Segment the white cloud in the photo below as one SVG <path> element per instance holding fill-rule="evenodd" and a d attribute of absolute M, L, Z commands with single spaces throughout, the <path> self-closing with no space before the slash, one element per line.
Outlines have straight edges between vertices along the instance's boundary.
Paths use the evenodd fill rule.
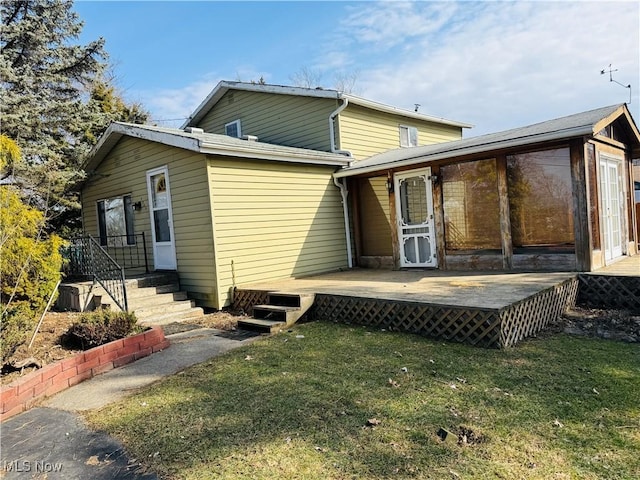
<path fill-rule="evenodd" d="M 346 42 L 356 42 L 361 50 L 369 48 L 381 51 L 380 44 L 395 48 L 387 55 L 371 59 L 367 65 L 359 65 L 358 92 L 365 97 L 408 108 L 420 102 L 422 112 L 477 124 L 470 135 L 509 128 L 629 100 L 629 92 L 600 75 L 599 71 L 610 63 L 618 70 L 614 78 L 625 84 L 631 83 L 634 91 L 632 114 L 638 112 L 640 86 L 639 17 L 638 3 L 535 2 L 433 3 L 402 5 L 403 18 L 390 13 L 397 3 L 368 4 L 350 15 L 343 24 L 348 31 L 357 32 L 357 36 L 346 35 Z"/>

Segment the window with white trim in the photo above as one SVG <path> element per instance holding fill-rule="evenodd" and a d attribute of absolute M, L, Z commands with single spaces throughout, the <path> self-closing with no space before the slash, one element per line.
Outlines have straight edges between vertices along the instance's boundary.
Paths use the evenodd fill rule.
<path fill-rule="evenodd" d="M 409 147 L 418 146 L 418 131 L 416 127 L 400 125 L 399 127 L 400 147 Z"/>
<path fill-rule="evenodd" d="M 225 135 L 237 138 L 241 138 L 242 135 L 241 130 L 241 122 L 239 119 L 232 122 L 225 124 Z"/>
<path fill-rule="evenodd" d="M 101 200 L 97 202 L 99 239 L 102 246 L 116 246 L 135 245 L 135 240 L 133 218 L 133 206 L 130 194 L 124 196 Z"/>

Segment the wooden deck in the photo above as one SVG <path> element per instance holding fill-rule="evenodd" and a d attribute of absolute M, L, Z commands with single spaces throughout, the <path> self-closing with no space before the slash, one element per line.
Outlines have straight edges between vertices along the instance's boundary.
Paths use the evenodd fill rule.
<path fill-rule="evenodd" d="M 579 283 L 578 296 L 577 300 L 580 305 L 597 308 L 604 308 L 621 309 L 640 314 L 640 254 L 632 257 L 627 257 L 603 268 L 599 269 L 594 272 L 578 274 Z"/>
<path fill-rule="evenodd" d="M 251 315 L 253 306 L 265 303 L 269 292 L 315 293 L 315 302 L 308 314 L 311 319 L 358 324 L 413 333 L 486 347 L 509 347 L 526 337 L 534 335 L 575 302 L 578 283 L 575 273 L 478 273 L 406 270 L 402 271 L 356 269 L 347 271 L 302 278 L 260 283 L 236 288 L 234 296 L 234 307 Z"/>
<path fill-rule="evenodd" d="M 426 303 L 466 307 L 498 309 L 511 305 L 574 277 L 576 273 L 505 273 L 445 272 L 433 270 L 406 270 L 396 271 L 369 269 L 355 269 L 346 271 L 301 278 L 285 279 L 240 286 L 239 290 L 296 292 L 371 298 L 386 300 Z"/>
<path fill-rule="evenodd" d="M 640 255 L 636 255 L 631 257 L 625 257 L 605 267 L 599 269 L 593 272 L 587 274 L 600 275 L 627 276 L 640 276 Z"/>
<path fill-rule="evenodd" d="M 315 295 L 315 304 L 309 312 L 310 319 L 351 323 L 404 331 L 481 346 L 502 348 L 516 345 L 522 339 L 536 334 L 577 301 L 582 304 L 599 308 L 617 308 L 640 311 L 640 256 L 626 258 L 593 273 L 507 273 L 485 272 L 447 272 L 435 270 L 403 270 L 399 271 L 359 269 L 294 279 L 287 279 L 241 286 L 235 289 L 234 306 L 250 314 L 254 305 L 266 302 L 268 292 L 311 293 Z"/>

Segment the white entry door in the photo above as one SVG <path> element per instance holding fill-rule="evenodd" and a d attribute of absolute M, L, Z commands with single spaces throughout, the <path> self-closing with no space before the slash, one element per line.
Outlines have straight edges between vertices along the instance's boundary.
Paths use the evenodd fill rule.
<path fill-rule="evenodd" d="M 601 156 L 600 159 L 600 180 L 601 210 L 604 238 L 605 261 L 607 262 L 622 255 L 622 221 L 623 191 L 621 187 L 621 163 L 617 160 Z"/>
<path fill-rule="evenodd" d="M 431 177 L 431 168 L 418 170 L 394 175 L 399 240 L 400 248 L 400 267 L 437 267 L 437 262 L 434 223 Z"/>
<path fill-rule="evenodd" d="M 156 270 L 175 270 L 177 266 L 176 260 L 170 189 L 168 171 L 166 167 L 161 167 L 147 172 L 147 183 L 152 234 L 154 261 L 154 266 Z"/>

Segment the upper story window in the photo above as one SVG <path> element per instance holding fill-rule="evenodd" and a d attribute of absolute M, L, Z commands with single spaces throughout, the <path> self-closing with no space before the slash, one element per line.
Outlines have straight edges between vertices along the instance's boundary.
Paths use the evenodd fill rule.
<path fill-rule="evenodd" d="M 133 207 L 130 194 L 124 196 L 97 201 L 98 217 L 98 224 L 100 243 L 103 246 L 117 246 L 134 245 L 135 241 L 133 221 Z"/>
<path fill-rule="evenodd" d="M 418 146 L 418 131 L 416 127 L 400 125 L 399 127 L 400 147 L 407 147 Z"/>
<path fill-rule="evenodd" d="M 241 122 L 239 119 L 232 122 L 225 124 L 225 135 L 237 138 L 241 138 L 242 135 L 241 130 Z"/>

